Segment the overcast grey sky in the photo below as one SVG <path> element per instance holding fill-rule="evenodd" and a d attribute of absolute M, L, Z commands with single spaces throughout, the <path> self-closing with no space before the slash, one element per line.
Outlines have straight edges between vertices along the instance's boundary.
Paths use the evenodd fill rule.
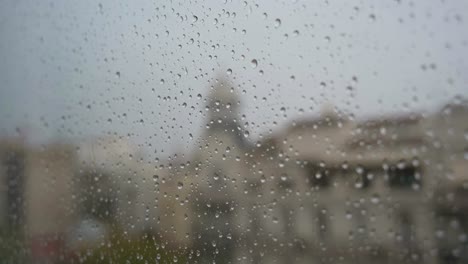
<path fill-rule="evenodd" d="M 274 122 L 282 124 L 288 120 L 302 116 L 317 114 L 326 101 L 346 112 L 361 117 L 418 110 L 431 110 L 458 95 L 468 97 L 468 2 L 431 0 L 419 1 L 370 1 L 227 1 L 192 2 L 178 1 L 47 1 L 2 1 L 0 24 L 0 132 L 2 136 L 14 134 L 16 126 L 26 130 L 30 139 L 39 142 L 56 138 L 80 138 L 114 132 L 120 135 L 130 135 L 130 140 L 146 147 L 149 152 L 166 153 L 195 144 L 189 133 L 196 137 L 204 126 L 203 101 L 208 92 L 209 84 L 218 72 L 232 79 L 243 103 L 242 111 L 253 139 L 275 128 Z M 281 111 L 282 106 L 286 108 L 286 119 Z"/>

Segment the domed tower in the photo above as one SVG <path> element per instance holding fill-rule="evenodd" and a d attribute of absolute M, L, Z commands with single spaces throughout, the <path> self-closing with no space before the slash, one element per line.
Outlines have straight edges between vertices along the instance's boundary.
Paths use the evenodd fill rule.
<path fill-rule="evenodd" d="M 227 133 L 242 137 L 242 132 L 240 128 L 240 120 L 238 116 L 239 112 L 240 102 L 238 95 L 237 95 L 231 82 L 224 76 L 218 75 L 211 86 L 211 90 L 207 101 L 208 113 L 208 134 L 221 133 Z"/>

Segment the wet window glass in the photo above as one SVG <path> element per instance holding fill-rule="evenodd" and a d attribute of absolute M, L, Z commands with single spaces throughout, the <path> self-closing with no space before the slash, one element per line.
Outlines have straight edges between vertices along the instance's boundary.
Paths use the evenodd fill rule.
<path fill-rule="evenodd" d="M 58 1 L 6 0 L 0 11 L 0 263 L 74 264 L 107 263 L 401 263 L 458 264 L 468 263 L 468 2 L 460 0 L 318 1 L 176 1 Z"/>

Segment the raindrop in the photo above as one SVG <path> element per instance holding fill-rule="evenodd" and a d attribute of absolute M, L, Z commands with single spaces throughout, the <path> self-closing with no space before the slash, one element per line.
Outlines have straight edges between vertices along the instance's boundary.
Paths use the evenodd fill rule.
<path fill-rule="evenodd" d="M 278 17 L 277 20 L 276 18 L 274 24 L 275 28 L 277 28 L 281 26 L 281 21 Z"/>
<path fill-rule="evenodd" d="M 361 189 L 363 187 L 363 183 L 361 181 L 357 181 L 356 183 L 355 181 L 354 187 L 357 189 Z"/>
<path fill-rule="evenodd" d="M 371 202 L 374 204 L 378 204 L 380 201 L 380 196 L 377 194 L 373 194 L 371 198 Z"/>
<path fill-rule="evenodd" d="M 364 169 L 360 166 L 359 165 L 356 169 L 356 172 L 360 175 L 362 175 L 364 171 Z"/>
<path fill-rule="evenodd" d="M 253 59 L 251 62 L 251 64 L 252 68 L 256 68 L 258 65 L 258 63 L 256 59 Z"/>
<path fill-rule="evenodd" d="M 352 218 L 352 214 L 350 212 L 346 212 L 346 219 L 351 219 Z"/>

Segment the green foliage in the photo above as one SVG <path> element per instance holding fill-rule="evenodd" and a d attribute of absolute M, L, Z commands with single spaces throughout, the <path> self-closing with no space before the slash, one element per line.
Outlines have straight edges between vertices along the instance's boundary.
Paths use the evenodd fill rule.
<path fill-rule="evenodd" d="M 4 230 L 0 230 L 0 264 L 15 263 L 24 263 L 26 259 L 27 252 L 26 251 L 26 247 L 20 235 L 12 232 L 8 232 Z"/>
<path fill-rule="evenodd" d="M 77 255 L 75 263 L 91 264 L 98 263 L 113 263 L 117 264 L 138 263 L 187 263 L 188 253 L 181 250 L 169 249 L 164 246 L 152 236 L 148 235 L 139 238 L 131 239 L 120 233 L 116 234 L 114 233 L 113 237 L 96 248 L 90 248 L 82 249 Z"/>

